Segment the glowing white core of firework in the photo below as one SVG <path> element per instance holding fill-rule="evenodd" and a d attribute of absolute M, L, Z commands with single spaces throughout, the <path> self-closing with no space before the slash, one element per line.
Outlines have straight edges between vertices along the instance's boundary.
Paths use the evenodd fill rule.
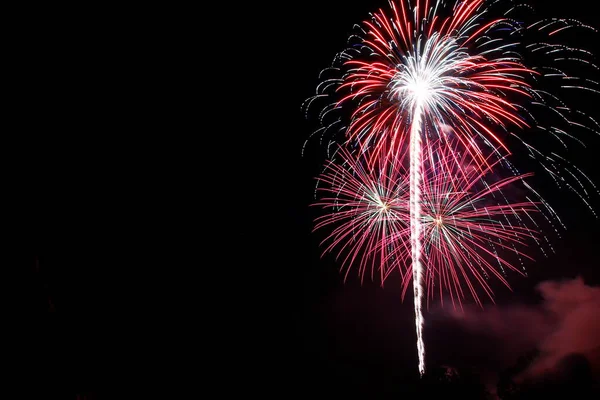
<path fill-rule="evenodd" d="M 389 209 L 389 206 L 387 202 L 382 199 L 378 196 L 376 196 L 376 203 L 379 209 L 379 211 L 383 213 Z"/>
<path fill-rule="evenodd" d="M 423 275 L 422 266 L 420 261 L 421 251 L 421 196 L 420 192 L 422 159 L 421 154 L 421 128 L 422 100 L 416 100 L 414 108 L 410 137 L 410 221 L 411 243 L 412 266 L 413 276 L 414 300 L 418 355 L 419 361 L 419 370 L 421 377 L 425 371 L 425 351 L 422 333 L 423 325 L 424 321 L 422 311 L 423 285 Z"/>
<path fill-rule="evenodd" d="M 427 102 L 431 94 L 430 86 L 426 79 L 417 78 L 408 82 L 406 89 L 411 93 L 414 103 L 423 103 Z"/>

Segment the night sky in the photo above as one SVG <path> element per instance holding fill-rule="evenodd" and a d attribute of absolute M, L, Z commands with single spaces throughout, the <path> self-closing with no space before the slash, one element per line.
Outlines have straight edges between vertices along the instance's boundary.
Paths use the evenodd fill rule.
<path fill-rule="evenodd" d="M 187 139 L 179 140 L 166 157 L 158 142 L 148 152 L 141 136 L 119 151 L 117 134 L 106 135 L 102 119 L 94 119 L 93 140 L 75 141 L 76 135 L 39 140 L 27 155 L 32 170 L 23 201 L 32 211 L 22 222 L 40 253 L 13 261 L 25 272 L 20 295 L 23 356 L 17 370 L 33 381 L 31 398 L 112 398 L 120 381 L 134 387 L 166 383 L 166 375 L 149 368 L 186 370 L 178 379 L 196 385 L 206 369 L 223 377 L 219 393 L 274 394 L 283 397 L 326 395 L 377 398 L 415 394 L 419 389 L 412 297 L 401 301 L 398 275 L 389 277 L 384 288 L 351 274 L 345 285 L 333 255 L 322 257 L 319 245 L 326 232 L 312 233 L 313 220 L 320 212 L 312 207 L 315 179 L 326 159 L 317 139 L 310 142 L 302 158 L 302 145 L 317 126 L 315 120 L 305 120 L 301 103 L 315 93 L 319 73 L 344 46 L 354 23 L 359 23 L 387 1 L 308 0 L 292 4 L 257 6 L 236 32 L 241 48 L 229 41 L 220 51 L 235 53 L 227 79 L 236 79 L 235 88 L 217 87 L 224 95 L 225 116 L 209 134 L 219 138 L 220 159 L 198 175 L 188 173 L 198 167 L 192 162 L 180 164 L 178 146 L 187 147 Z M 484 313 L 466 302 L 464 315 L 434 303 L 425 314 L 426 363 L 434 371 L 452 367 L 464 375 L 475 374 L 488 389 L 494 387 L 500 372 L 516 364 L 518 358 L 551 341 L 552 331 L 575 322 L 557 317 L 548 323 L 544 316 L 554 294 L 574 310 L 588 298 L 594 306 L 600 279 L 597 245 L 600 241 L 599 222 L 577 198 L 548 184 L 542 177 L 533 183 L 555 207 L 568 229 L 551 238 L 555 253 L 546 258 L 538 252 L 527 266 L 528 278 L 509 274 L 513 292 L 493 281 L 497 305 L 487 302 Z M 541 15 L 572 17 L 599 27 L 586 0 L 560 2 L 532 1 Z M 600 184 L 600 173 L 595 155 L 600 139 L 590 134 L 584 136 L 588 149 L 571 144 L 568 157 Z M 600 118 L 593 95 L 574 96 L 570 104 Z M 577 37 L 578 44 L 600 54 L 597 38 Z M 59 127 L 68 114 L 46 113 L 47 122 Z M 209 186 L 210 178 L 225 182 L 227 196 Z M 558 288 L 536 289 L 541 282 L 569 280 Z M 229 126 L 230 111 L 239 108 L 241 112 L 235 128 Z M 189 201 L 197 187 L 208 206 Z M 197 216 L 199 210 L 217 223 L 216 230 L 205 229 L 205 215 Z M 67 131 L 79 131 L 83 116 L 69 122 Z M 200 150 L 189 157 L 205 158 L 212 153 L 208 145 Z M 592 322 L 599 316 L 596 308 L 581 307 Z M 170 238 L 163 243 L 148 232 L 154 229 Z M 105 154 L 120 165 L 102 168 Z M 68 154 L 66 146 L 80 143 L 82 151 Z M 218 242 L 218 247 L 206 249 L 206 235 Z M 568 294 L 590 292 L 589 297 L 572 300 Z M 584 337 L 598 327 L 580 327 Z M 178 261 L 183 252 L 193 254 L 184 261 Z M 106 113 L 126 111 L 106 107 Z M 164 282 L 175 275 L 173 287 Z M 156 229 L 165 220 L 170 228 Z M 600 209 L 600 194 L 594 207 Z"/>

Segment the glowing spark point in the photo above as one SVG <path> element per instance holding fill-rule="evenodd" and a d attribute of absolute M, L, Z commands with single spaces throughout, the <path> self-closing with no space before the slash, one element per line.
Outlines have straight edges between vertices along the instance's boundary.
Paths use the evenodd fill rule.
<path fill-rule="evenodd" d="M 388 211 L 390 207 L 391 206 L 387 203 L 382 203 L 380 206 L 381 212 L 384 213 Z"/>

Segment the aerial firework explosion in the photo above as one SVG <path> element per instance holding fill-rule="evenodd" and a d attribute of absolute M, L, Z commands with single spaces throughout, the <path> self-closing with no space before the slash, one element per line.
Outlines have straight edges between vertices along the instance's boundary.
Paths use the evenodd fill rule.
<path fill-rule="evenodd" d="M 534 215 L 543 214 L 548 220 L 555 217 L 553 210 L 548 208 L 524 180 L 529 174 L 499 178 L 492 171 L 502 160 L 489 161 L 489 166 L 482 170 L 467 151 L 460 152 L 461 145 L 451 142 L 431 141 L 423 156 L 421 199 L 418 218 L 422 231 L 419 238 L 420 256 L 424 261 L 423 289 L 429 299 L 438 293 L 441 301 L 447 293 L 454 306 L 461 305 L 468 292 L 478 304 L 482 304 L 476 287 L 480 288 L 493 302 L 493 293 L 487 281 L 491 275 L 509 287 L 504 275 L 508 269 L 523 274 L 520 268 L 504 256 L 511 256 L 519 263 L 522 258 L 530 258 L 524 250 L 530 240 L 539 244 L 541 233 L 528 225 L 538 226 Z M 356 156 L 341 147 L 336 156 L 336 162 L 329 162 L 319 178 L 317 190 L 321 195 L 314 205 L 323 207 L 325 213 L 316 220 L 315 230 L 329 228 L 331 233 L 323 240 L 324 252 L 336 252 L 346 279 L 353 266 L 357 267 L 361 282 L 367 276 L 383 284 L 393 271 L 400 271 L 403 288 L 402 298 L 414 278 L 413 247 L 411 242 L 410 165 L 406 163 L 406 157 L 393 158 L 380 155 L 376 164 L 372 166 L 368 156 Z M 529 194 L 523 201 L 510 202 L 504 190 L 511 192 L 528 190 Z"/>
<path fill-rule="evenodd" d="M 555 94 L 538 88 L 541 80 L 560 78 L 560 88 L 596 91 L 594 81 L 576 78 L 556 66 L 528 66 L 528 55 L 538 51 L 554 62 L 569 60 L 598 68 L 584 59 L 588 52 L 560 44 L 551 44 L 549 40 L 570 27 L 591 28 L 576 21 L 555 19 L 526 24 L 513 17 L 523 6 L 501 1 L 467 0 L 454 3 L 398 0 L 390 2 L 390 11 L 378 10 L 350 40 L 351 46 L 339 54 L 333 67 L 322 73 L 324 80 L 307 106 L 320 99 L 335 100 L 326 105 L 319 115 L 323 126 L 318 132 L 322 135 L 342 130 L 346 146 L 355 149 L 354 153 L 342 152 L 343 161 L 351 170 L 331 166 L 324 178 L 340 195 L 359 194 L 356 188 L 369 192 L 372 201 L 358 202 L 364 211 L 352 213 L 352 206 L 336 208 L 341 214 L 324 221 L 362 218 L 334 231 L 335 244 L 352 250 L 344 262 L 359 262 L 363 276 L 367 262 L 379 262 L 379 275 L 384 278 L 396 263 L 411 261 L 420 373 L 425 371 L 422 304 L 426 285 L 430 288 L 434 276 L 439 278 L 439 286 L 448 288 L 453 299 L 463 296 L 461 286 L 455 283 L 470 270 L 489 296 L 491 290 L 485 282 L 487 272 L 504 279 L 480 253 L 499 259 L 501 269 L 512 266 L 498 257 L 496 249 L 514 249 L 527 236 L 534 236 L 519 218 L 519 224 L 483 222 L 484 215 L 496 222 L 496 217 L 529 213 L 540 207 L 532 202 L 481 207 L 474 204 L 522 177 L 505 158 L 511 154 L 513 137 L 556 182 L 571 189 L 589 206 L 587 187 L 595 188 L 584 174 L 557 154 L 545 155 L 515 130 L 526 132 L 534 130 L 550 135 L 564 145 L 563 137 L 574 137 L 567 130 L 578 128 L 595 131 L 596 121 L 566 106 Z M 472 189 L 493 169 L 508 169 L 512 176 L 478 192 Z M 538 108 L 554 114 L 566 127 L 542 126 L 534 114 Z M 524 44 L 530 32 L 547 37 L 542 41 Z M 337 185 L 339 177 L 345 177 L 350 186 Z M 496 12 L 505 2 L 510 5 L 501 15 Z M 466 171 L 460 163 L 466 160 L 471 171 Z M 479 301 L 468 279 L 470 293 Z M 487 250 L 483 243 L 492 244 L 495 250 Z M 539 203 L 551 211 L 547 203 L 540 199 Z M 405 289 L 409 281 L 404 274 Z M 341 77 L 330 77 L 340 71 Z"/>

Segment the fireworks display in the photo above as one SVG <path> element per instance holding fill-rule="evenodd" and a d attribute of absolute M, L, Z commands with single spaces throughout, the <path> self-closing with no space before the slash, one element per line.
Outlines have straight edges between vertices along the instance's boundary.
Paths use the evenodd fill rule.
<path fill-rule="evenodd" d="M 307 108 L 321 99 L 329 101 L 320 114 L 322 136 L 331 131 L 343 131 L 343 141 L 320 177 L 318 190 L 325 195 L 316 203 L 326 209 L 325 214 L 317 219 L 316 229 L 330 227 L 325 252 L 336 250 L 346 274 L 355 266 L 362 280 L 367 273 L 383 283 L 393 270 L 401 271 L 404 293 L 412 282 L 420 375 L 425 372 L 425 351 L 423 339 L 423 301 L 438 293 L 442 301 L 446 292 L 454 305 L 459 304 L 467 292 L 481 305 L 476 287 L 492 298 L 488 277 L 495 277 L 507 286 L 505 270 L 522 271 L 503 255 L 518 259 L 529 258 L 524 249 L 528 242 L 538 243 L 541 235 L 532 214 L 541 212 L 549 220 L 558 218 L 550 206 L 523 180 L 530 174 L 520 174 L 508 160 L 514 150 L 513 140 L 558 183 L 571 189 L 589 206 L 589 196 L 596 188 L 582 172 L 555 153 L 547 155 L 535 148 L 525 134 L 533 131 L 553 138 L 565 145 L 564 138 L 575 138 L 572 129 L 596 131 L 596 121 L 568 107 L 555 94 L 541 88 L 540 80 L 559 80 L 558 88 L 595 91 L 596 82 L 570 76 L 563 67 L 528 65 L 528 54 L 543 53 L 543 61 L 573 61 L 597 70 L 595 65 L 585 60 L 587 52 L 561 44 L 551 44 L 549 40 L 570 27 L 593 29 L 573 20 L 555 19 L 526 24 L 512 15 L 524 7 L 507 1 L 464 0 L 458 2 L 391 0 L 388 11 L 378 10 L 350 39 L 350 46 L 336 57 L 337 64 L 323 72 L 316 96 L 307 101 Z M 529 194 L 517 201 L 509 200 L 503 191 L 520 184 Z M 542 125 L 535 114 L 538 109 L 555 116 L 560 124 Z M 546 40 L 525 44 L 530 31 Z"/>

